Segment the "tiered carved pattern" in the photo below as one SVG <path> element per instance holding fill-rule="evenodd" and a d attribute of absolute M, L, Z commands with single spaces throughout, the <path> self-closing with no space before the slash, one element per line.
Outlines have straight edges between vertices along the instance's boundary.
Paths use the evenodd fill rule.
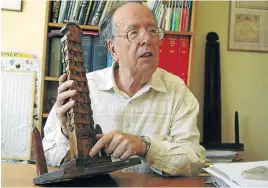
<path fill-rule="evenodd" d="M 77 91 L 78 93 L 76 96 L 70 99 L 75 101 L 75 106 L 67 112 L 68 126 L 69 135 L 70 143 L 70 155 L 71 159 L 82 158 L 88 156 L 91 149 L 96 142 L 96 135 L 94 129 L 94 121 L 92 117 L 92 111 L 90 102 L 89 92 L 84 65 L 83 53 L 81 36 L 82 32 L 79 26 L 73 23 L 68 23 L 61 31 L 64 36 L 61 40 L 62 45 L 62 49 L 63 65 L 65 68 L 67 75 L 67 80 L 74 80 L 75 83 L 72 89 Z"/>

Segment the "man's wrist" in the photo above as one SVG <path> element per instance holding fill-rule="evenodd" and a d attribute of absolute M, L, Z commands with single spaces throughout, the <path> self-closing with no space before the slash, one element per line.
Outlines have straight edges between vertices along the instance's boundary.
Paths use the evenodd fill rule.
<path fill-rule="evenodd" d="M 151 144 L 150 138 L 147 136 L 141 136 L 141 140 L 145 146 L 145 153 L 144 151 L 142 155 L 141 153 L 141 157 L 145 157 L 147 154 L 150 148 Z"/>

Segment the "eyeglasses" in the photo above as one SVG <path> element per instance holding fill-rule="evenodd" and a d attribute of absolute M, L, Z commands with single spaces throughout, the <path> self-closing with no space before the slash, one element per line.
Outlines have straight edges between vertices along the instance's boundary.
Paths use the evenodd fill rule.
<path fill-rule="evenodd" d="M 145 31 L 146 29 L 149 35 L 150 33 L 150 36 L 155 37 L 159 37 L 160 41 L 164 36 L 164 30 L 161 28 L 149 27 L 151 28 L 143 29 L 132 29 L 127 32 L 126 35 L 118 35 L 114 37 L 120 37 L 127 38 L 129 42 L 135 43 L 136 42 L 140 42 L 142 41 L 144 36 Z"/>

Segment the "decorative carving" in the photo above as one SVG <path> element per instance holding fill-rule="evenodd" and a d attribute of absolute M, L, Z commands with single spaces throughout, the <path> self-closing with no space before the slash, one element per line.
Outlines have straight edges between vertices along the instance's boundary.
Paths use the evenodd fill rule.
<path fill-rule="evenodd" d="M 70 155 L 71 159 L 83 158 L 89 155 L 89 152 L 95 143 L 94 143 L 96 135 L 94 129 L 94 121 L 92 117 L 92 111 L 90 101 L 88 85 L 85 72 L 83 54 L 82 43 L 81 36 L 82 32 L 79 26 L 73 23 L 68 23 L 63 27 L 61 31 L 64 36 L 61 40 L 62 46 L 62 56 L 64 60 L 63 62 L 67 76 L 67 80 L 75 80 L 75 85 L 70 89 L 77 90 L 78 94 L 77 97 L 71 98 L 76 102 L 74 107 L 70 109 L 67 113 L 68 126 L 70 145 Z"/>

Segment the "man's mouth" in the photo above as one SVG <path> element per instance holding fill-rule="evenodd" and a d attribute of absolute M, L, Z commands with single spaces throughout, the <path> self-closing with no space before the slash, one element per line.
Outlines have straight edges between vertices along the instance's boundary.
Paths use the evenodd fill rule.
<path fill-rule="evenodd" d="M 144 58 L 153 56 L 152 52 L 146 52 L 142 54 L 139 58 Z"/>

